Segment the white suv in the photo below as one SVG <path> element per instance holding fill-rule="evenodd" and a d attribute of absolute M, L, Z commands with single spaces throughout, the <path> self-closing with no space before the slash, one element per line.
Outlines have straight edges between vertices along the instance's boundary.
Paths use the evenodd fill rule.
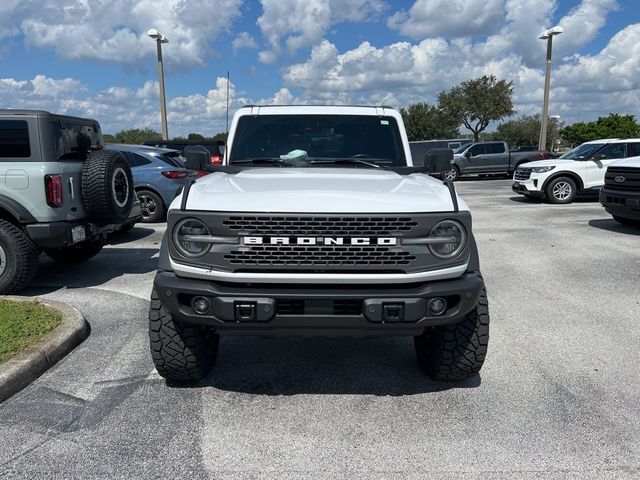
<path fill-rule="evenodd" d="M 560 158 L 530 162 L 520 166 L 514 174 L 514 182 L 512 188 L 514 192 L 530 197 L 545 198 L 552 203 L 564 204 L 571 203 L 578 194 L 595 194 L 604 185 L 605 173 L 608 165 L 614 161 L 633 156 L 640 155 L 640 139 L 603 139 L 584 143 L 562 155 Z"/>

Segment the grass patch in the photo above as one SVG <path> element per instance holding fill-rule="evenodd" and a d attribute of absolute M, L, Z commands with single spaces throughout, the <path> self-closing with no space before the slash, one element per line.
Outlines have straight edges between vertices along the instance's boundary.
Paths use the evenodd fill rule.
<path fill-rule="evenodd" d="M 45 307 L 36 301 L 28 302 L 22 302 L 0 299 L 0 365 L 10 358 L 36 342 L 60 324 L 62 316 L 59 312 Z"/>

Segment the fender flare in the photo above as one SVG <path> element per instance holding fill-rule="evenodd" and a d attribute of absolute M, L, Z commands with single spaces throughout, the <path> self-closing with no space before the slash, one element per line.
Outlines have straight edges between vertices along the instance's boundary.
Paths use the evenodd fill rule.
<path fill-rule="evenodd" d="M 11 217 L 20 224 L 36 223 L 37 221 L 31 214 L 27 209 L 14 200 L 10 198 L 0 194 L 0 209 L 8 212 Z"/>

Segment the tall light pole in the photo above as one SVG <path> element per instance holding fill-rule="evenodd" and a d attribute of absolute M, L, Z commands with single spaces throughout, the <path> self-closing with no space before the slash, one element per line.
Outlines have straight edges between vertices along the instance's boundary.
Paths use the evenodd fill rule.
<path fill-rule="evenodd" d="M 544 98 L 542 118 L 538 149 L 545 150 L 546 142 L 548 119 L 549 88 L 550 86 L 551 63 L 552 53 L 552 39 L 554 35 L 557 35 L 563 32 L 563 28 L 559 26 L 556 26 L 541 33 L 538 38 L 542 40 L 547 40 L 546 65 L 546 71 L 544 89 Z"/>
<path fill-rule="evenodd" d="M 162 56 L 162 49 L 161 45 L 170 41 L 155 29 L 150 29 L 147 33 L 149 37 L 150 37 L 156 41 L 157 49 L 157 67 L 159 79 L 160 95 L 161 122 L 162 124 L 162 140 L 168 140 L 168 131 L 165 94 L 163 61 Z"/>

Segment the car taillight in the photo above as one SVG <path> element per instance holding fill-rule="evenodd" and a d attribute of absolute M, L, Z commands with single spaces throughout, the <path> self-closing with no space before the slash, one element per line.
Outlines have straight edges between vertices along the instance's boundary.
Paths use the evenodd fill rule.
<path fill-rule="evenodd" d="M 543 151 L 540 155 L 540 159 L 548 159 L 549 157 L 548 153 L 545 151 Z"/>
<path fill-rule="evenodd" d="M 63 184 L 61 175 L 45 175 L 45 187 L 47 203 L 50 206 L 55 208 L 63 206 Z"/>
<path fill-rule="evenodd" d="M 187 177 L 189 173 L 187 170 L 172 170 L 170 171 L 163 171 L 161 172 L 164 177 L 171 179 L 179 179 Z"/>
<path fill-rule="evenodd" d="M 222 163 L 223 157 L 219 155 L 211 155 L 210 160 L 211 164 L 214 165 L 221 165 Z"/>
<path fill-rule="evenodd" d="M 209 172 L 203 171 L 205 170 L 201 170 L 197 172 L 196 177 L 196 178 L 200 178 L 205 176 L 208 175 Z"/>

